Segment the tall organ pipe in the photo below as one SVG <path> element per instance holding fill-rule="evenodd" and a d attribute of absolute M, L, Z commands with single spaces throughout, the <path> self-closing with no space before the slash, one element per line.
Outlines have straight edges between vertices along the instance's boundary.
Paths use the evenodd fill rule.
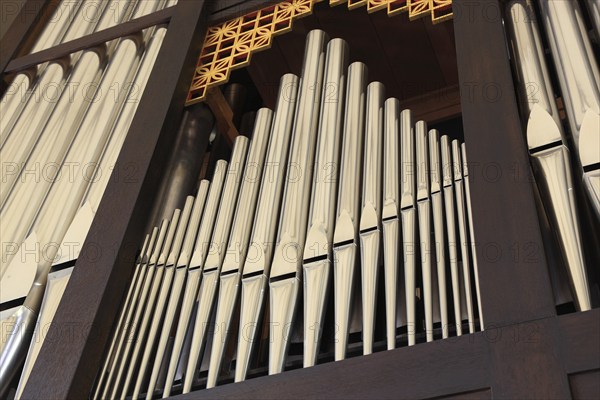
<path fill-rule="evenodd" d="M 290 154 L 290 166 L 294 167 L 297 179 L 288 178 L 285 189 L 275 252 L 273 258 L 270 282 L 270 321 L 273 327 L 269 350 L 269 374 L 280 373 L 283 369 L 291 333 L 289 327 L 293 324 L 301 277 L 303 248 L 305 241 L 311 187 L 312 169 L 314 159 L 325 57 L 325 46 L 328 39 L 327 34 L 320 30 L 312 30 L 307 36 L 305 53 L 294 124 L 293 136 Z"/>
<path fill-rule="evenodd" d="M 312 366 L 316 363 L 322 332 L 332 264 L 332 250 L 339 169 L 339 161 L 344 104 L 343 100 L 345 92 L 348 61 L 348 45 L 343 39 L 333 39 L 328 43 L 321 107 L 316 160 L 315 165 L 307 236 L 303 254 L 304 290 L 304 367 Z"/>
<path fill-rule="evenodd" d="M 337 329 L 335 344 L 335 361 L 345 358 L 348 341 L 352 311 L 354 281 L 359 249 L 359 221 L 361 196 L 363 148 L 366 92 L 367 68 L 364 63 L 356 62 L 350 65 L 348 69 L 348 81 L 345 102 L 345 109 L 340 167 L 340 172 L 335 227 L 333 241 L 334 265 L 334 295 L 335 325 Z"/>
<path fill-rule="evenodd" d="M 243 264 L 240 305 L 239 339 L 237 349 L 237 356 L 235 376 L 235 381 L 239 382 L 244 380 L 249 369 L 252 350 L 256 341 L 259 323 L 261 318 L 273 252 L 272 244 L 275 240 L 278 219 L 272 216 L 279 215 L 288 162 L 288 150 L 290 145 L 294 110 L 296 102 L 299 78 L 292 74 L 286 74 L 281 77 L 276 107 L 271 130 L 270 138 L 256 211 L 255 222 L 252 232 L 247 256 Z"/>
<path fill-rule="evenodd" d="M 585 114 L 590 109 L 600 115 L 600 87 L 598 66 L 593 54 L 589 52 L 590 44 L 587 35 L 582 34 L 580 27 L 581 10 L 576 2 L 542 0 L 540 4 L 541 11 L 557 72 L 576 152 L 578 153 L 579 135 Z"/>

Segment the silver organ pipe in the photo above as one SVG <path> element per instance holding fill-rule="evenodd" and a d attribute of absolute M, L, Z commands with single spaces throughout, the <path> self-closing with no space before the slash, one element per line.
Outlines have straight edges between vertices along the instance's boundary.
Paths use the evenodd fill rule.
<path fill-rule="evenodd" d="M 81 37 L 93 31 L 100 19 L 104 9 L 108 3 L 106 1 L 94 0 L 84 0 L 79 7 L 78 11 L 73 18 L 73 21 L 60 42 L 67 42 Z"/>
<path fill-rule="evenodd" d="M 128 330 L 124 328 L 131 310 L 136 301 L 141 285 L 140 281 L 144 279 L 145 271 L 144 267 L 150 258 L 154 248 L 159 229 L 155 227 L 151 234 L 147 234 L 144 244 L 137 259 L 131 284 L 127 293 L 123 307 L 120 312 L 116 330 L 119 334 L 118 339 Z M 110 365 L 114 365 L 114 353 L 118 340 L 113 339 L 107 354 L 107 358 L 103 365 L 99 375 L 97 386 L 93 396 L 94 399 L 99 398 L 101 387 L 107 377 L 107 371 Z"/>
<path fill-rule="evenodd" d="M 332 247 L 336 200 L 342 121 L 348 62 L 348 44 L 341 39 L 332 39 L 327 46 L 327 51 L 317 144 L 309 219 L 303 255 L 304 297 L 304 367 L 308 367 L 316 364 L 322 335 L 326 302 L 329 295 L 330 278 L 332 265 Z"/>
<path fill-rule="evenodd" d="M 214 302 L 215 293 L 218 287 L 218 279 L 223 260 L 225 256 L 225 252 L 240 188 L 248 150 L 248 138 L 239 135 L 235 141 L 224 187 L 220 206 L 211 240 L 208 246 L 207 253 L 202 270 L 201 281 L 197 297 L 198 307 L 196 318 L 193 324 L 191 349 L 186 371 L 184 385 L 184 393 L 190 390 L 195 376 L 194 372 L 204 352 L 204 346 L 207 340 L 208 327 Z"/>
<path fill-rule="evenodd" d="M 80 113 L 86 112 L 85 116 L 76 116 L 76 120 L 66 130 L 72 130 L 72 143 L 65 143 L 62 147 L 65 154 L 63 164 L 72 167 L 73 176 L 67 177 L 56 175 L 56 180 L 48 189 L 48 193 L 38 210 L 32 210 L 38 215 L 33 222 L 29 239 L 37 243 L 39 250 L 36 267 L 26 265 L 28 260 L 20 257 L 9 267 L 17 273 L 26 269 L 36 269 L 34 282 L 27 296 L 23 307 L 37 317 L 43 297 L 48 275 L 59 248 L 50 244 L 61 242 L 78 209 L 89 182 L 86 173 L 89 165 L 95 165 L 103 149 L 129 89 L 126 84 L 118 93 L 115 99 L 105 95 L 114 82 L 126 83 L 131 81 L 132 74 L 136 71 L 140 56 L 140 42 L 134 37 L 121 40 L 96 92 L 99 95 L 88 100 L 92 105 L 86 110 L 80 109 Z M 14 344 L 16 350 L 2 349 L 15 352 L 10 359 L 4 360 L 8 363 L 19 363 L 26 354 L 26 343 L 34 329 L 35 317 L 23 324 L 22 329 L 24 333 L 21 337 L 25 344 Z M 92 52 L 91 61 L 100 61 L 97 54 Z M 94 63 L 90 73 L 95 73 Z M 20 192 L 23 197 L 28 192 Z M 12 217 L 21 216 L 17 214 Z"/>
<path fill-rule="evenodd" d="M 539 2 L 545 26 L 565 103 L 571 133 L 577 154 L 579 150 L 579 137 L 585 114 L 590 110 L 596 113 L 600 113 L 600 74 L 596 60 L 591 51 L 588 37 L 581 29 L 581 10 L 576 2 L 557 2 L 548 0 Z"/>
<path fill-rule="evenodd" d="M 453 159 L 452 168 L 454 173 L 457 219 L 460 245 L 459 247 L 461 255 L 460 259 L 462 266 L 462 271 L 468 320 L 469 332 L 474 333 L 475 328 L 470 275 L 470 249 L 467 229 L 467 221 L 466 208 L 464 194 L 464 187 L 460 146 L 458 140 L 452 140 L 452 155 Z"/>
<path fill-rule="evenodd" d="M 47 66 L 39 78 L 32 94 L 21 112 L 21 117 L 12 128 L 11 135 L 6 134 L 7 138 L 0 152 L 0 156 L 3 160 L 10 161 L 15 171 L 10 170 L 5 165 L 3 173 L 3 184 L 0 190 L 0 207 L 3 207 L 18 177 L 21 167 L 27 160 L 31 151 L 35 146 L 46 123 L 57 106 L 58 102 L 67 80 L 68 62 L 53 62 Z"/>
<path fill-rule="evenodd" d="M 153 196 L 154 208 L 142 246 L 92 393 L 94 399 L 167 397 L 230 382 L 404 346 L 411 346 L 485 329 L 479 269 L 471 193 L 473 176 L 460 132 L 440 132 L 393 97 L 386 98 L 384 83 L 369 81 L 367 64 L 352 62 L 347 42 L 313 29 L 307 36 L 301 75 L 285 74 L 281 79 L 275 110 L 258 109 L 249 137 L 236 137 L 230 159 L 210 163 L 215 173 L 198 181 L 205 143 L 217 120 L 205 104 L 185 111 L 166 174 Z M 0 344 L 0 398 L 24 360 L 25 364 L 16 397 L 20 398 L 42 343 L 29 343 L 36 323 L 51 321 L 71 271 L 64 271 L 53 280 L 51 271 L 74 263 L 80 252 L 67 244 L 84 243 L 116 162 L 166 32 L 164 25 L 155 27 L 18 72 L 1 102 L 0 156 L 4 160 L 0 200 L 2 246 L 0 277 L 18 283 L 0 301 L 26 296 L 25 303 L 8 319 L 24 333 Z M 586 272 L 585 221 L 592 214 L 576 208 L 582 204 L 592 206 L 600 219 L 600 73 L 585 23 L 600 33 L 600 9 L 596 0 L 584 0 L 585 10 L 577 2 L 508 0 L 505 20 L 530 159 L 548 219 L 553 224 L 578 311 L 591 309 L 590 289 Z M 176 4 L 178 0 L 63 0 L 31 50 L 32 54 Z M 16 256 L 36 244 L 42 246 L 58 242 L 34 261 Z M 45 165 L 54 166 L 42 180 L 29 178 Z M 114 99 L 107 95 L 115 82 L 122 85 Z M 560 114 L 556 98 L 563 99 L 566 116 Z M 74 180 L 60 179 L 67 167 Z M 544 33 L 551 50 L 546 58 Z M 541 17 L 539 28 L 535 16 L 536 6 Z"/>
<path fill-rule="evenodd" d="M 362 191 L 362 206 L 359 227 L 359 231 L 361 254 L 362 307 L 363 319 L 363 355 L 371 354 L 374 338 L 378 274 L 380 257 L 381 237 L 381 218 L 382 178 L 381 173 L 382 167 L 383 121 L 384 86 L 379 82 L 372 82 L 367 87 L 366 112 Z"/>
<path fill-rule="evenodd" d="M 14 162 L 24 163 L 20 170 L 21 174 L 47 166 L 61 167 L 65 155 L 94 96 L 105 65 L 105 58 L 102 51 L 88 50 L 81 57 L 69 78 L 69 82 L 80 82 L 74 90 L 63 92 L 53 109 L 36 145 L 30 149 L 31 153 L 26 160 L 13 158 Z M 57 167 L 43 179 L 37 179 L 33 176 L 23 175 L 21 179 L 17 181 L 16 173 L 5 178 L 14 185 L 0 212 L 4 222 L 2 226 L 2 237 L 5 242 L 21 243 L 27 234 L 40 207 L 58 172 Z M 4 273 L 12 257 L 3 257 L 2 272 Z"/>
<path fill-rule="evenodd" d="M 86 173 L 87 179 L 91 178 L 89 186 L 78 210 L 62 240 L 62 244 L 54 260 L 53 265 L 59 265 L 73 262 L 79 255 L 81 247 L 72 247 L 73 243 L 82 244 L 90 227 L 104 191 L 111 175 L 110 172 L 115 163 L 126 134 L 138 104 L 137 97 L 144 89 L 148 77 L 163 39 L 166 28 L 160 28 L 155 34 L 145 53 L 139 69 L 132 84 L 124 87 L 126 91 L 128 86 L 135 87 L 140 93 L 130 90 L 118 118 L 103 150 L 101 158 L 96 168 L 93 178 Z M 48 304 L 44 310 L 43 305 L 40 313 L 47 321 L 51 321 L 52 317 L 64 290 L 65 284 L 57 284 L 51 295 L 49 294 L 51 281 L 49 276 L 48 290 L 44 297 L 44 303 Z M 24 371 L 29 371 L 44 340 L 33 342 L 28 354 Z M 27 376 L 24 372 L 20 381 L 18 395 L 26 381 Z M 61 278 L 67 280 L 71 270 L 60 272 Z M 54 311 L 50 308 L 53 303 Z M 34 335 L 38 334 L 36 325 L 36 331 Z"/>
<path fill-rule="evenodd" d="M 294 320 L 300 286 L 303 248 L 305 241 L 313 164 L 318 124 L 318 116 L 324 72 L 326 42 L 328 38 L 325 32 L 313 29 L 308 35 L 296 108 L 289 160 L 288 177 L 284 193 L 276 244 L 272 262 L 269 284 L 270 290 L 270 321 L 272 321 L 272 339 L 269 344 L 269 375 L 283 372 L 288 346 L 291 339 L 291 326 Z M 291 174 L 297 174 L 292 180 Z"/>
<path fill-rule="evenodd" d="M 383 180 L 382 215 L 383 252 L 385 288 L 386 332 L 387 347 L 388 351 L 396 347 L 396 331 L 398 308 L 398 286 L 400 236 L 399 229 L 399 204 L 400 182 L 399 174 L 400 152 L 400 134 L 399 130 L 400 112 L 399 99 L 390 98 L 385 101 L 384 108 L 384 140 L 383 151 L 384 157 Z"/>
<path fill-rule="evenodd" d="M 440 138 L 440 147 L 443 177 L 443 192 L 445 213 L 447 232 L 447 239 L 451 276 L 452 296 L 454 308 L 455 325 L 457 336 L 462 336 L 462 326 L 461 295 L 460 276 L 458 264 L 458 241 L 456 235 L 456 221 L 455 193 L 453 171 L 452 153 L 448 136 L 444 135 Z"/>
<path fill-rule="evenodd" d="M 248 152 L 247 161 L 240 190 L 238 203 L 228 243 L 220 271 L 218 297 L 215 314 L 215 328 L 210 358 L 210 363 L 207 387 L 215 387 L 229 331 L 234 307 L 240 282 L 240 271 L 247 254 L 248 246 L 260 185 L 267 149 L 268 139 L 272 124 L 273 112 L 265 107 L 257 111 L 251 143 Z"/>
<path fill-rule="evenodd" d="M 546 31 L 557 72 L 561 91 L 562 92 L 575 151 L 583 168 L 583 181 L 588 195 L 597 215 L 600 215 L 600 196 L 599 185 L 600 153 L 597 149 L 600 138 L 600 126 L 598 122 L 600 113 L 600 71 L 583 24 L 582 10 L 576 2 L 555 2 L 541 1 L 540 7 L 544 20 Z M 598 4 L 590 7 L 592 20 L 597 23 L 597 16 Z M 593 149 L 591 155 L 589 149 Z"/>
<path fill-rule="evenodd" d="M 44 110 L 50 109 L 56 105 L 57 98 L 64 88 L 69 72 L 69 62 L 64 61 L 59 75 L 58 66 L 54 63 L 46 63 L 34 69 L 35 74 L 27 73 L 19 73 L 12 82 L 11 87 L 3 97 L 0 104 L 0 110 L 3 116 L 0 126 L 0 148 L 3 147 L 8 137 L 13 131 L 13 127 L 17 121 L 21 120 L 21 126 L 15 129 L 14 140 L 25 137 L 29 140 L 37 140 L 40 129 L 39 124 L 43 125 L 49 116 Z M 61 29 L 66 29 L 66 33 L 60 35 L 53 39 L 52 35 L 45 36 L 45 30 L 40 37 L 40 42 L 49 42 L 43 45 L 49 47 L 56 44 L 76 39 L 92 32 L 107 29 L 127 19 L 134 2 L 127 0 L 113 0 L 109 2 L 90 0 L 81 3 L 64 0 L 57 9 L 46 28 L 57 32 Z M 75 65 L 81 54 L 80 52 L 71 56 L 70 65 Z M 18 156 L 12 157 L 11 153 L 5 153 L 9 160 L 21 160 Z M 45 49 L 34 47 L 34 52 Z M 71 81 L 72 86 L 80 83 L 76 81 Z M 45 72 L 48 67 L 53 71 L 49 73 Z M 27 101 L 31 96 L 36 101 Z M 29 149 L 27 144 L 24 151 Z M 112 41 L 113 45 L 118 41 Z"/>
<path fill-rule="evenodd" d="M 168 366 L 167 375 L 163 396 L 167 396 L 181 360 L 182 352 L 189 325 L 193 315 L 204 262 L 208 248 L 207 244 L 212 234 L 225 179 L 228 163 L 223 160 L 219 160 L 216 165 L 201 222 L 196 240 L 193 246 L 193 253 L 187 253 L 184 259 L 180 259 L 177 273 L 186 275 L 185 288 L 181 301 L 181 308 L 171 355 Z M 187 363 L 187 357 L 183 361 Z"/>
<path fill-rule="evenodd" d="M 417 121 L 415 133 L 416 139 L 416 172 L 417 204 L 419 243 L 423 289 L 426 335 L 427 342 L 433 341 L 433 328 L 434 290 L 433 283 L 435 275 L 432 269 L 432 259 L 433 245 L 431 241 L 431 206 L 429 172 L 429 163 L 427 141 L 427 124 L 423 121 Z"/>
<path fill-rule="evenodd" d="M 103 13 L 94 30 L 95 31 L 99 31 L 107 29 L 120 23 L 129 20 L 136 3 L 139 0 L 110 0 L 105 7 Z"/>
<path fill-rule="evenodd" d="M 124 343 L 121 354 L 117 348 L 119 358 L 117 358 L 108 378 L 108 383 L 113 385 L 105 387 L 109 392 L 103 394 L 103 398 L 108 396 L 113 399 L 124 397 L 123 393 L 127 390 L 130 381 L 142 346 L 145 341 L 147 328 L 151 317 L 164 272 L 164 267 L 176 234 L 182 210 L 176 209 L 167 227 L 162 230 L 163 235 L 159 239 L 159 244 L 150 258 L 148 272 L 142 288 L 132 323 L 125 326 L 132 326 L 133 333 L 138 340 L 132 341 L 125 337 L 121 339 Z"/>
<path fill-rule="evenodd" d="M 518 90 L 522 112 L 526 121 L 534 105 L 537 104 L 546 110 L 554 119 L 561 128 L 561 125 L 550 76 L 544 56 L 544 50 L 534 8 L 530 0 L 515 0 L 508 3 L 506 16 L 507 20 L 507 28 L 511 38 L 510 43 L 515 65 L 517 72 Z"/>
<path fill-rule="evenodd" d="M 151 13 L 164 7 L 167 1 L 165 0 L 158 0 L 150 1 L 138 0 L 134 10 L 131 16 L 131 19 L 135 19 Z"/>
<path fill-rule="evenodd" d="M 578 309 L 585 311 L 591 309 L 591 303 L 585 267 L 585 263 L 573 187 L 573 180 L 570 169 L 570 162 L 569 151 L 560 138 L 560 133 L 553 119 L 540 107 L 534 106 L 527 127 L 527 135 L 529 151 L 536 176 L 540 181 L 542 193 L 545 197 L 548 207 L 557 230 L 557 234 L 564 258 L 575 292 L 576 297 L 575 301 Z"/>
<path fill-rule="evenodd" d="M 417 261 L 416 236 L 416 225 L 415 166 L 415 135 L 411 111 L 404 109 L 401 113 L 400 129 L 401 141 L 401 164 L 400 168 L 401 190 L 400 204 L 401 210 L 402 241 L 404 260 L 405 290 L 407 314 L 408 346 L 416 344 L 416 265 Z"/>
<path fill-rule="evenodd" d="M 0 100 L 0 115 L 4 116 L 0 120 L 0 150 L 3 147 L 14 126 L 27 102 L 27 100 L 32 93 L 34 84 L 34 75 L 26 72 L 17 74 Z"/>
<path fill-rule="evenodd" d="M 534 2 L 526 0 L 519 0 L 509 3 L 506 14 L 508 34 L 512 44 L 514 69 L 517 76 L 521 107 L 526 125 L 528 147 L 543 206 L 554 231 L 563 262 L 569 275 L 577 309 L 587 310 L 591 307 L 589 290 L 585 267 L 585 258 L 576 196 L 579 196 L 573 176 L 579 175 L 596 214 L 600 217 L 600 84 L 598 68 L 583 21 L 582 10 L 576 2 L 540 1 L 538 5 L 549 44 L 568 121 L 568 135 L 564 132 L 557 108 L 540 37 L 542 33 L 536 23 Z M 569 145 L 576 156 L 575 164 L 571 163 Z M 592 23 L 594 20 L 594 6 L 589 8 Z M 533 98 L 528 94 L 531 86 L 536 90 Z"/>
<path fill-rule="evenodd" d="M 163 358 L 163 355 L 166 351 L 166 345 L 172 330 L 176 327 L 175 322 L 175 313 L 180 304 L 182 291 L 186 276 L 186 268 L 192 253 L 194 242 L 199 229 L 200 221 L 206 202 L 209 186 L 208 180 L 202 180 L 200 184 L 188 225 L 183 246 L 176 261 L 172 287 L 169 296 L 169 303 L 167 307 L 154 365 L 151 373 L 150 382 L 147 391 L 148 397 L 153 394 Z"/>
<path fill-rule="evenodd" d="M 362 172 L 363 136 L 365 113 L 367 67 L 358 61 L 349 65 L 344 121 L 337 206 L 333 245 L 334 259 L 334 302 L 335 324 L 337 328 L 335 344 L 335 360 L 345 359 L 346 354 L 354 301 L 355 274 L 358 264 L 360 193 L 360 187 L 362 180 Z"/>
<path fill-rule="evenodd" d="M 440 151 L 439 132 L 433 128 L 428 134 L 430 187 L 431 197 L 432 216 L 434 229 L 434 245 L 437 280 L 438 293 L 441 323 L 442 327 L 442 338 L 449 337 L 448 307 L 446 285 L 446 269 L 447 264 L 446 259 L 444 223 L 444 210 L 442 188 L 442 166 L 440 156 Z M 480 314 L 480 324 L 483 331 L 483 321 Z M 467 198 L 469 205 L 471 201 Z"/>
<path fill-rule="evenodd" d="M 469 241 L 471 248 L 471 253 L 473 266 L 472 270 L 473 270 L 476 293 L 478 307 L 479 323 L 481 330 L 485 329 L 483 315 L 481 300 L 481 292 L 479 282 L 479 272 L 476 253 L 476 244 L 473 221 L 471 200 L 469 170 L 467 159 L 466 143 L 462 143 L 461 146 L 462 168 L 464 187 L 464 193 L 465 205 L 467 214 Z"/>
<path fill-rule="evenodd" d="M 163 319 L 167 301 L 174 275 L 175 263 L 179 257 L 192 211 L 195 201 L 194 196 L 187 196 L 173 242 L 166 258 L 159 261 L 160 270 L 155 277 L 144 317 L 138 334 L 140 339 L 136 343 L 125 380 L 122 397 L 123 399 L 133 383 L 133 397 L 137 397 L 141 388 L 152 350 L 155 344 L 162 319 Z M 145 337 L 146 326 L 148 333 Z M 138 378 L 134 381 L 136 374 Z M 153 304 L 152 296 L 155 300 Z M 141 358 L 138 364 L 140 354 Z"/>
<path fill-rule="evenodd" d="M 288 162 L 288 158 L 294 113 L 298 89 L 299 78 L 292 74 L 285 74 L 281 79 L 273 121 L 258 201 L 255 219 L 256 223 L 252 231 L 247 257 L 244 261 L 241 286 L 239 334 L 235 375 L 235 382 L 245 381 L 250 365 L 251 357 L 257 338 L 261 318 L 263 314 L 264 299 L 269 275 L 278 220 L 271 216 L 279 214 Z"/>

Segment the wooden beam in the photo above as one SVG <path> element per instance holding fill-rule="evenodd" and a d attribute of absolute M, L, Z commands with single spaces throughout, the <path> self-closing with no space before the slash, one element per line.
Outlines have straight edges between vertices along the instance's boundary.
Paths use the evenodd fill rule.
<path fill-rule="evenodd" d="M 534 195 L 534 185 L 524 133 L 521 126 L 507 48 L 505 44 L 505 33 L 501 18 L 490 18 L 489 11 L 502 9 L 498 0 L 474 0 L 469 2 L 453 1 L 455 39 L 456 43 L 464 135 L 470 169 L 471 194 L 474 232 L 477 254 L 482 306 L 486 329 L 552 316 L 556 313 Z"/>
<path fill-rule="evenodd" d="M 233 112 L 219 87 L 215 87 L 208 90 L 206 98 L 206 102 L 213 113 L 215 117 L 219 133 L 225 137 L 230 148 L 232 147 L 236 137 L 240 135 L 233 121 Z"/>
<path fill-rule="evenodd" d="M 452 22 L 450 21 L 435 25 L 423 18 L 420 23 L 423 23 L 435 55 L 447 85 L 452 85 L 458 81 L 458 68 L 456 60 L 456 49 L 452 27 Z"/>
<path fill-rule="evenodd" d="M 454 85 L 448 87 L 430 92 L 423 95 L 403 100 L 400 103 L 402 108 L 411 108 L 415 120 L 423 120 L 430 124 L 432 124 L 461 116 L 461 106 L 460 91 L 458 85 Z"/>
<path fill-rule="evenodd" d="M 351 358 L 342 361 L 320 364 L 310 368 L 297 369 L 274 375 L 254 378 L 240 383 L 222 385 L 209 390 L 201 390 L 173 397 L 178 400 L 205 399 L 342 399 L 361 399 L 436 398 L 443 395 L 463 393 L 485 389 L 490 387 L 489 343 L 484 332 L 473 335 L 466 335 L 419 345 L 374 353 L 370 355 Z"/>

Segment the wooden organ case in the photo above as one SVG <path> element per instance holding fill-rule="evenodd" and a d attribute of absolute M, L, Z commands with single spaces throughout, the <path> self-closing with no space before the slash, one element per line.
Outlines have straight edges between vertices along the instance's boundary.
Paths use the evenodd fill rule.
<path fill-rule="evenodd" d="M 469 155 L 473 231 L 477 242 L 478 285 L 485 329 L 428 342 L 421 336 L 413 347 L 401 341 L 397 348 L 385 352 L 382 344 L 372 355 L 350 354 L 346 360 L 334 362 L 332 357 L 309 368 L 296 367 L 274 375 L 264 373 L 240 383 L 224 382 L 209 390 L 199 387 L 186 394 L 175 388 L 172 395 L 179 398 L 537 398 L 597 398 L 600 394 L 600 306 L 598 264 L 587 268 L 593 309 L 576 313 L 574 304 L 558 305 L 537 206 L 524 126 L 520 114 L 503 18 L 507 2 L 499 0 L 447 1 L 235 1 L 179 0 L 175 5 L 31 54 L 28 50 L 59 2 L 47 0 L 28 0 L 2 40 L 0 66 L 3 72 L 3 92 L 18 71 L 160 24 L 168 28 L 116 164 L 126 169 L 127 179 L 110 179 L 83 247 L 92 244 L 101 250 L 96 257 L 79 257 L 47 334 L 49 338 L 41 348 L 21 397 L 52 399 L 92 397 L 131 278 L 164 171 L 168 169 L 176 134 L 185 108 L 206 101 L 215 117 L 220 132 L 230 148 L 238 132 L 221 90 L 228 81 L 251 87 L 248 103 L 275 108 L 279 78 L 287 72 L 300 73 L 306 35 L 314 28 L 348 41 L 351 61 L 362 60 L 369 68 L 369 82 L 377 80 L 387 86 L 386 96 L 399 97 L 401 106 L 412 108 L 415 121 L 423 119 L 441 132 L 452 131 L 465 142 Z M 226 31 L 253 22 L 263 39 L 244 43 L 239 32 L 229 38 Z M 267 14 L 284 4 L 289 16 L 278 19 Z M 241 52 L 224 56 L 219 46 L 238 46 Z M 597 56 L 600 38 L 596 38 L 593 50 Z M 262 29 L 261 18 L 270 18 Z"/>

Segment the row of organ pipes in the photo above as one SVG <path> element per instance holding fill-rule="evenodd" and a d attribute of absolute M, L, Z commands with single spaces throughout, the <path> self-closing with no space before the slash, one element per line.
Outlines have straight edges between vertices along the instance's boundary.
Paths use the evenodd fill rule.
<path fill-rule="evenodd" d="M 78 256 L 105 190 L 167 30 L 165 26 L 154 26 L 133 35 L 125 37 L 48 62 L 16 74 L 0 101 L 0 157 L 2 161 L 2 182 L 0 186 L 1 252 L 0 276 L 1 280 L 0 303 L 8 304 L 24 297 L 25 301 L 1 312 L 3 338 L 0 344 L 0 396 L 6 395 L 14 377 L 22 373 L 15 396 L 19 398 L 44 340 L 31 339 L 45 335 L 42 328 L 51 322 L 71 272 L 72 268 L 59 271 L 49 281 L 49 274 L 56 266 L 71 265 Z M 29 52 L 36 53 L 174 5 L 177 1 L 95 0 L 74 1 L 64 0 L 57 5 Z"/>
<path fill-rule="evenodd" d="M 268 324 L 268 356 L 260 366 L 270 374 L 281 373 L 291 361 L 290 343 L 303 342 L 302 366 L 314 366 L 327 351 L 336 361 L 347 357 L 351 333 L 362 335 L 362 354 L 371 354 L 380 339 L 376 329 L 378 315 L 385 321 L 385 347 L 392 349 L 405 341 L 410 345 L 483 329 L 471 214 L 470 190 L 465 145 L 428 128 L 425 121 L 414 122 L 410 110 L 401 110 L 398 99 L 386 97 L 383 83 L 369 82 L 367 66 L 359 61 L 349 65 L 349 47 L 343 39 L 329 39 L 326 33 L 317 29 L 308 33 L 301 76 L 282 75 L 275 110 L 259 108 L 250 137 L 237 136 L 230 159 L 217 161 L 211 181 L 202 180 L 194 196 L 188 196 L 183 205 L 147 233 L 94 389 L 93 398 L 167 397 L 176 391 L 186 393 L 199 386 L 199 370 L 208 389 L 225 379 L 244 381 L 259 363 L 257 352 Z M 335 344 L 328 351 L 322 343 L 328 327 L 335 326 Z M 379 293 L 385 297 L 384 310 L 377 310 Z"/>
<path fill-rule="evenodd" d="M 155 199 L 149 227 L 92 393 L 92 398 L 161 397 L 289 369 L 462 334 L 484 329 L 471 205 L 469 172 L 465 144 L 456 139 L 461 132 L 450 132 L 452 138 L 412 118 L 411 110 L 401 110 L 399 100 L 386 97 L 383 83 L 369 82 L 366 64 L 351 62 L 347 43 L 317 30 L 308 33 L 301 75 L 284 74 L 274 110 L 260 108 L 246 136 L 237 136 L 231 153 L 212 151 L 225 159 L 210 162 L 209 181 L 191 173 L 202 162 L 207 140 L 217 129 L 213 115 L 203 103 L 186 109 L 169 166 Z M 167 30 L 159 26 L 17 73 L 0 103 L 0 156 L 2 160 L 0 304 L 25 297 L 24 304 L 1 312 L 0 320 L 24 334 L 3 336 L 0 346 L 0 397 L 7 391 L 15 375 L 21 374 L 15 397 L 19 398 L 44 340 L 41 328 L 51 322 L 81 247 L 93 220 Z M 600 8 L 597 1 L 512 0 L 506 3 L 505 22 L 528 150 L 534 175 L 542 225 L 550 225 L 543 245 L 558 256 L 547 258 L 567 275 L 561 282 L 578 311 L 590 310 L 593 300 L 587 275 L 600 233 L 600 77 L 594 45 L 600 43 Z M 176 4 L 173 0 L 62 1 L 31 49 L 31 54 Z M 561 117 L 555 98 L 561 96 L 566 116 Z M 235 93 L 228 100 L 234 109 Z"/>

